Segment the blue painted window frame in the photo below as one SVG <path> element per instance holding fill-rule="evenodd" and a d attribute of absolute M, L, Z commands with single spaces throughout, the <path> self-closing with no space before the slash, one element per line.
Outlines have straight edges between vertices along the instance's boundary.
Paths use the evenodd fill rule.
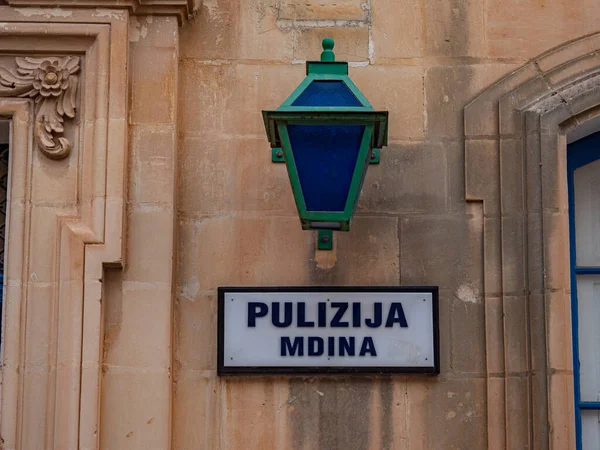
<path fill-rule="evenodd" d="M 600 275 L 600 267 L 577 267 L 576 249 L 575 209 L 574 188 L 574 171 L 578 168 L 600 159 L 600 131 L 568 145 L 567 152 L 567 170 L 569 217 L 570 260 L 571 284 L 571 305 L 573 353 L 574 387 L 576 434 L 577 449 L 582 450 L 582 425 L 581 414 L 582 410 L 600 410 L 600 402 L 587 402 L 581 401 L 580 379 L 579 336 L 579 326 L 577 284 L 577 275 Z"/>

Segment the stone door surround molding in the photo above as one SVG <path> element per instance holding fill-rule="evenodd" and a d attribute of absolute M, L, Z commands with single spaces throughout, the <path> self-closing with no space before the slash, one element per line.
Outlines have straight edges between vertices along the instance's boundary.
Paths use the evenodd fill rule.
<path fill-rule="evenodd" d="M 63 137 L 65 116 L 71 119 L 75 118 L 75 113 L 78 83 L 78 74 L 80 67 L 79 56 L 31 58 L 33 57 L 15 57 L 17 68 L 13 70 L 8 70 L 0 65 L 0 97 L 17 97 L 33 99 L 36 106 L 34 131 L 37 145 L 43 154 L 52 159 L 62 159 L 68 156 L 71 150 L 71 144 L 67 138 Z"/>
<path fill-rule="evenodd" d="M 11 133 L 8 232 L 5 275 L 0 432 L 3 449 L 99 449 L 100 374 L 103 342 L 102 295 L 103 268 L 107 266 L 121 266 L 124 262 L 124 242 L 125 172 L 127 156 L 127 88 L 128 10 L 92 10 L 75 8 L 66 14 L 55 15 L 56 10 L 37 10 L 0 6 L 0 117 L 11 119 Z"/>
<path fill-rule="evenodd" d="M 571 342 L 568 213 L 566 170 L 566 132 L 600 116 L 600 32 L 567 43 L 541 55 L 487 89 L 465 108 L 465 191 L 467 201 L 482 202 L 484 214 L 484 280 L 487 366 L 488 448 L 575 449 L 574 401 Z"/>
<path fill-rule="evenodd" d="M 119 9 L 126 8 L 131 14 L 138 15 L 168 15 L 177 16 L 180 24 L 189 18 L 200 5 L 200 0 L 90 0 L 5 0 L 8 5 L 19 7 L 43 7 L 54 8 L 56 13 L 60 15 L 60 9 L 63 8 L 67 10 L 71 8 L 92 9 Z M 52 14 L 52 11 L 46 11 L 45 14 Z M 23 11 L 26 16 L 28 11 Z"/>

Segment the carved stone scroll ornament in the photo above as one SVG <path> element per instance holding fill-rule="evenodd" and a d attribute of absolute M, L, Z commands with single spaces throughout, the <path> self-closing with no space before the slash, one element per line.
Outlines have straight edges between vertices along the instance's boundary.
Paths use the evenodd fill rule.
<path fill-rule="evenodd" d="M 77 74 L 80 68 L 79 63 L 79 57 L 72 56 L 64 57 L 48 57 L 42 58 L 20 57 L 16 58 L 17 69 L 13 71 L 0 67 L 0 97 L 10 97 L 15 96 L 33 99 L 36 105 L 35 136 L 37 144 L 41 152 L 49 158 L 58 160 L 67 157 L 71 150 L 71 144 L 68 139 L 63 136 L 64 130 L 64 115 L 73 120 L 75 116 L 75 108 L 78 80 Z"/>

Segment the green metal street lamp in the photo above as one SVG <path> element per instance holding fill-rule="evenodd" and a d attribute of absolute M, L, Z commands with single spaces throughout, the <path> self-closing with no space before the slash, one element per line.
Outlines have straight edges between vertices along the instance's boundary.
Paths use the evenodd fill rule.
<path fill-rule="evenodd" d="M 262 111 L 267 135 L 274 153 L 274 160 L 283 159 L 286 164 L 295 200 L 303 229 L 348 231 L 356 207 L 367 168 L 371 160 L 376 158 L 375 150 L 387 145 L 388 111 L 376 111 L 348 76 L 348 62 L 335 62 L 333 39 L 325 38 L 320 61 L 307 61 L 307 77 L 276 111 Z"/>

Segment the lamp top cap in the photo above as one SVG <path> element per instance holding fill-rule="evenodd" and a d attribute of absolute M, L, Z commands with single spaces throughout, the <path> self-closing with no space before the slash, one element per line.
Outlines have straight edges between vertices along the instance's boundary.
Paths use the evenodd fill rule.
<path fill-rule="evenodd" d="M 335 43 L 333 39 L 331 38 L 324 38 L 322 42 L 323 51 L 321 54 L 321 62 L 335 62 L 335 55 L 332 49 L 334 48 Z"/>

